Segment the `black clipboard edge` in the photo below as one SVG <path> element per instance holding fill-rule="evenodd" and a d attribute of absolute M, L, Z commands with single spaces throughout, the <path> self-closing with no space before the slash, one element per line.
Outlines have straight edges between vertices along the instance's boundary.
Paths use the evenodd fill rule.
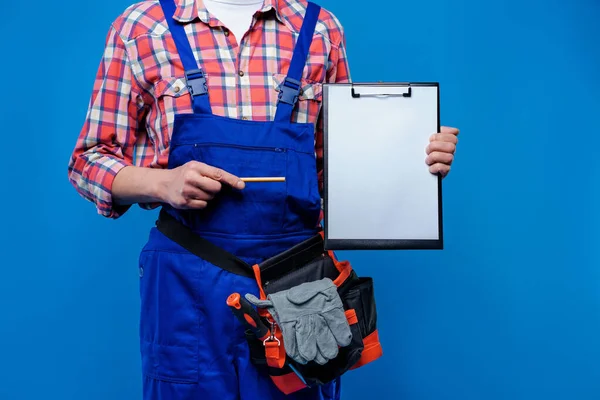
<path fill-rule="evenodd" d="M 355 83 L 327 83 L 323 84 L 323 120 L 324 124 L 323 141 L 324 166 L 323 164 L 324 187 L 323 192 L 324 232 L 324 248 L 327 250 L 444 250 L 444 245 L 443 212 L 442 177 L 438 174 L 438 240 L 400 240 L 378 239 L 330 239 L 328 233 L 328 159 L 327 157 L 329 144 L 327 132 L 328 120 L 328 111 L 327 102 L 328 88 L 331 86 L 345 86 L 351 88 L 354 86 L 386 86 L 437 87 L 437 131 L 441 131 L 440 86 L 439 82 L 357 82 Z"/>
<path fill-rule="evenodd" d="M 443 250 L 443 240 L 397 240 L 375 239 L 325 239 L 324 245 L 326 250 L 411 250 Z"/>

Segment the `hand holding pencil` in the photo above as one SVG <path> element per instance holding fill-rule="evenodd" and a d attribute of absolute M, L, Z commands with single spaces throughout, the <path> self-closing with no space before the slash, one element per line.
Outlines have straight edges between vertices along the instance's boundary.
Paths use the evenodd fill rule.
<path fill-rule="evenodd" d="M 244 190 L 246 183 L 265 182 L 284 182 L 286 177 L 272 177 L 268 176 L 252 177 L 238 177 L 224 170 L 196 161 L 191 161 L 179 167 L 165 171 L 166 178 L 163 182 L 159 183 L 159 197 L 175 208 L 182 209 L 202 209 L 206 207 L 209 201 L 213 199 L 215 195 L 221 191 L 223 184 L 227 185 L 234 189 Z"/>

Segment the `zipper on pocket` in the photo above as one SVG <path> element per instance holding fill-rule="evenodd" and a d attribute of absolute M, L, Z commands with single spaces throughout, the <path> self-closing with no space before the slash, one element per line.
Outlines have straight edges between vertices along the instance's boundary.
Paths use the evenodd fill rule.
<path fill-rule="evenodd" d="M 259 150 L 277 152 L 285 152 L 288 150 L 284 148 L 269 147 L 263 146 L 247 146 L 230 144 L 216 143 L 200 143 L 202 144 L 195 143 L 193 147 L 207 147 L 212 146 L 217 147 L 234 148 L 246 150 Z"/>

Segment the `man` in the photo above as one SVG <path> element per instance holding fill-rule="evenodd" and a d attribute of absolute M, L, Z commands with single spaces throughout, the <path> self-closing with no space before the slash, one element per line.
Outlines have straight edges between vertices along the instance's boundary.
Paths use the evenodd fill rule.
<path fill-rule="evenodd" d="M 111 24 L 86 119 L 69 164 L 69 179 L 81 195 L 95 204 L 100 215 L 113 219 L 122 216 L 133 203 L 149 210 L 162 205 L 161 219 L 172 219 L 252 265 L 280 253 L 314 234 L 319 224 L 323 153 L 321 101 L 323 82 L 349 82 L 343 27 L 332 13 L 300 0 L 229 0 L 227 4 L 212 0 L 149 0 L 131 6 Z M 140 337 L 145 399 L 279 399 L 285 396 L 251 362 L 242 327 L 233 317 L 223 300 L 233 292 L 258 294 L 256 281 L 226 271 L 192 254 L 153 228 L 140 257 L 140 288 L 141 300 Z M 433 136 L 423 155 L 432 173 L 449 174 L 459 130 L 446 127 Z M 341 395 L 339 378 L 324 386 L 304 389 L 286 397 L 292 399 L 337 399 Z M 244 182 L 242 177 L 285 177 L 285 182 Z"/>

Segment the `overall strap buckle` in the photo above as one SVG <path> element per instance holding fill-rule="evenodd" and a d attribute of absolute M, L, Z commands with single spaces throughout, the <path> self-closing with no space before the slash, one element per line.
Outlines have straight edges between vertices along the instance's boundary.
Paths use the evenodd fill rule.
<path fill-rule="evenodd" d="M 278 97 L 278 101 L 294 106 L 298 100 L 301 87 L 301 82 L 295 79 L 288 77 L 286 77 L 282 83 Z"/>
<path fill-rule="evenodd" d="M 204 95 L 208 93 L 207 81 L 206 76 L 202 69 L 194 69 L 185 72 L 186 82 L 188 88 L 191 95 L 194 96 Z"/>

